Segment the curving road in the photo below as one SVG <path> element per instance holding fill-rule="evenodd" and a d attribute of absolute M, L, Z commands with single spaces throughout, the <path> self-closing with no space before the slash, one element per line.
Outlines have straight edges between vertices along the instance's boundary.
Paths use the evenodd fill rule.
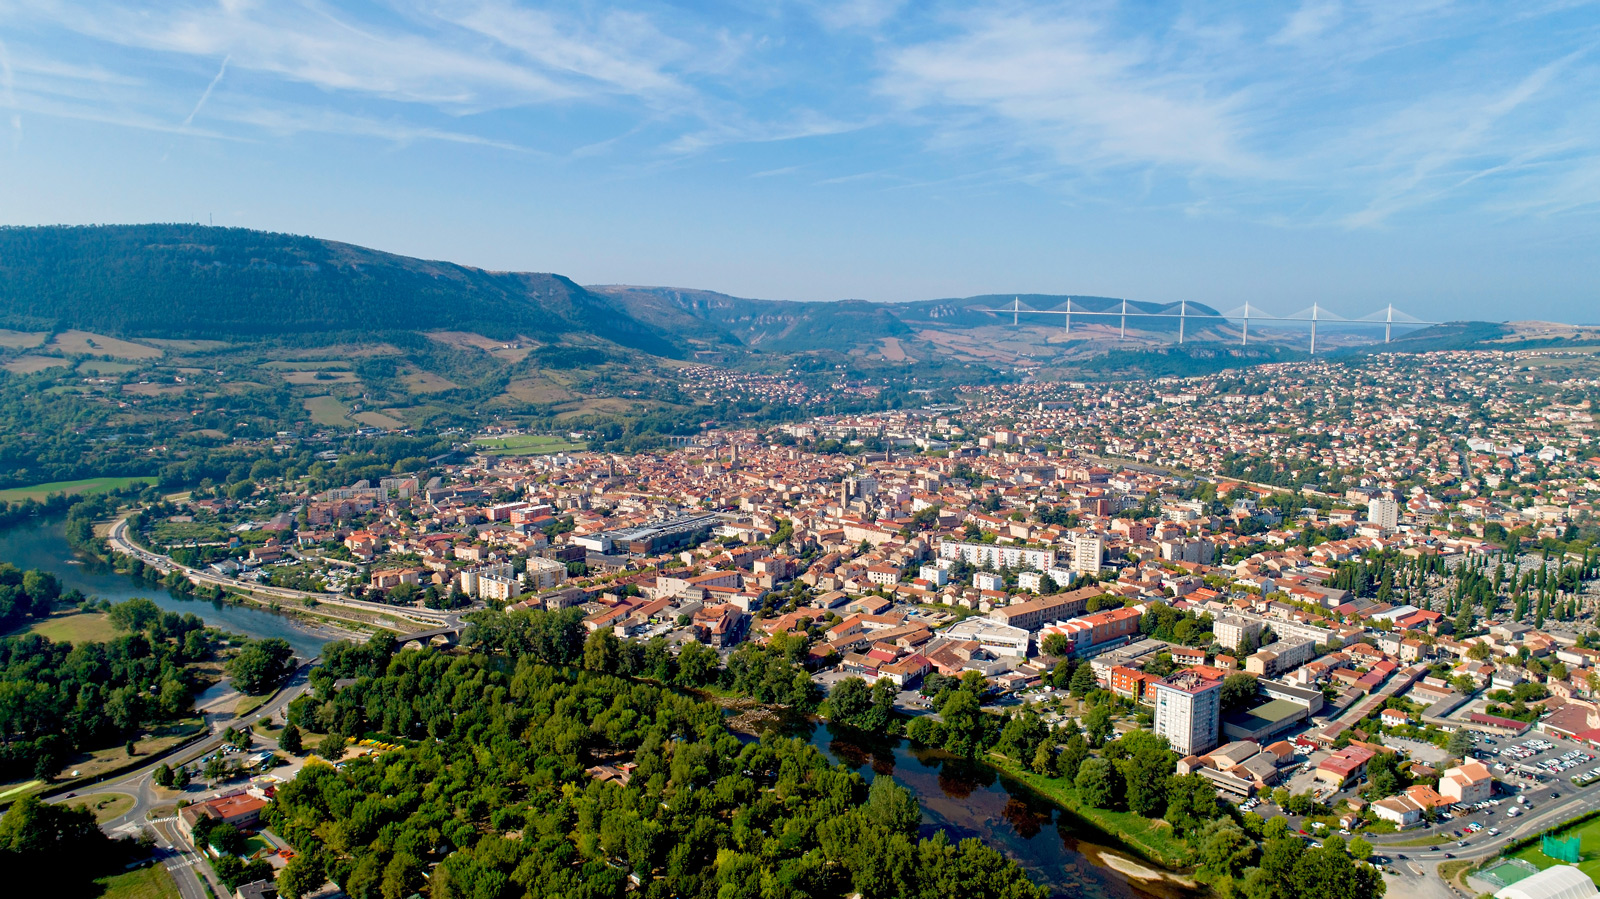
<path fill-rule="evenodd" d="M 313 661 L 302 664 L 264 704 L 250 713 L 250 721 L 241 722 L 231 711 L 216 711 L 243 695 L 230 689 L 199 709 L 210 733 L 205 739 L 148 759 L 141 767 L 118 778 L 46 799 L 51 802 L 75 804 L 110 795 L 128 795 L 134 798 L 134 805 L 127 813 L 101 823 L 101 828 L 113 837 L 149 832 L 156 842 L 156 857 L 172 877 L 184 899 L 207 899 L 228 894 L 203 859 L 183 838 L 174 817 L 152 819 L 148 815 L 159 806 L 173 804 L 180 798 L 196 801 L 211 797 L 220 791 L 193 785 L 181 795 L 158 796 L 153 778 L 154 771 L 162 764 L 173 766 L 189 764 L 216 751 L 223 745 L 222 730 L 239 723 L 247 724 L 262 717 L 281 717 L 291 701 L 306 690 Z M 251 752 L 279 749 L 276 740 L 253 734 Z"/>
<path fill-rule="evenodd" d="M 183 566 L 168 556 L 152 552 L 136 544 L 129 536 L 128 514 L 114 522 L 106 538 L 108 546 L 115 552 L 139 559 L 146 565 L 163 572 L 180 571 L 192 582 L 198 585 L 215 585 L 298 602 L 313 598 L 317 603 L 410 619 L 420 624 L 435 627 L 453 625 L 459 622 L 459 614 L 418 607 L 404 607 L 353 599 L 336 594 L 318 593 L 264 585 Z"/>

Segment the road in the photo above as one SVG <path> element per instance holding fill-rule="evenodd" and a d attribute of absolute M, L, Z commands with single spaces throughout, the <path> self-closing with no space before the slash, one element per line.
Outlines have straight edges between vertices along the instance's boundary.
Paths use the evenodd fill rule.
<path fill-rule="evenodd" d="M 322 604 L 409 619 L 424 627 L 419 628 L 450 626 L 459 622 L 459 614 L 418 607 L 402 607 L 353 599 L 336 594 L 318 593 L 264 585 L 181 565 L 168 556 L 151 552 L 133 542 L 128 533 L 131 513 L 114 522 L 106 538 L 108 546 L 115 552 L 137 558 L 145 564 L 164 572 L 181 571 L 194 583 L 225 587 L 274 598 L 304 603 L 308 599 Z"/>
<path fill-rule="evenodd" d="M 290 702 L 307 689 L 312 662 L 304 663 L 265 704 L 250 712 L 250 720 L 242 722 L 231 712 L 216 709 L 242 697 L 236 690 L 223 693 L 200 709 L 211 736 L 201 741 L 150 759 L 140 768 L 121 777 L 66 794 L 50 797 L 47 802 L 92 803 L 98 796 L 125 795 L 134 797 L 134 806 L 125 814 L 102 823 L 100 828 L 115 838 L 147 832 L 155 839 L 157 860 L 168 870 L 184 899 L 205 899 L 228 894 L 199 855 L 183 838 L 175 817 L 152 819 L 148 817 L 156 807 L 175 803 L 180 797 L 194 802 L 215 796 L 219 791 L 193 785 L 181 795 L 159 795 L 152 774 L 162 763 L 176 768 L 211 754 L 223 745 L 221 734 L 229 725 L 248 724 L 262 717 L 281 718 Z M 278 750 L 277 740 L 254 734 L 249 752 Z M 210 893 L 202 883 L 202 878 L 209 883 Z"/>

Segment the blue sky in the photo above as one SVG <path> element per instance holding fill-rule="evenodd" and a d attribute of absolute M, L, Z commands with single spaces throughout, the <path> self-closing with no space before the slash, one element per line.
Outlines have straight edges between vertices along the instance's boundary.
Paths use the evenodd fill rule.
<path fill-rule="evenodd" d="M 310 234 L 492 268 L 562 272 L 584 283 L 672 284 L 770 298 L 899 300 L 1013 291 L 1096 294 L 1293 311 L 1318 302 L 1353 317 L 1390 302 L 1421 317 L 1600 319 L 1600 5 L 1580 2 L 1030 3 L 793 2 L 520 4 L 505 0 L 368 3 L 0 0 L 0 223 L 204 221 Z"/>

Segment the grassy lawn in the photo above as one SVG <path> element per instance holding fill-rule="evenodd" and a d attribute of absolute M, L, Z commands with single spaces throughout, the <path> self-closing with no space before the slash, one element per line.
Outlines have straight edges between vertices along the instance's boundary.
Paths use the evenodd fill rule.
<path fill-rule="evenodd" d="M 97 822 L 102 823 L 121 816 L 133 808 L 135 801 L 133 797 L 125 794 L 104 794 L 87 797 L 84 803 L 71 803 L 75 805 L 86 804 L 95 815 Z"/>
<path fill-rule="evenodd" d="M 181 521 L 161 520 L 150 527 L 148 539 L 159 546 L 164 546 L 183 543 L 191 540 L 204 543 L 217 542 L 226 543 L 232 535 L 228 524 L 214 521 Z"/>
<path fill-rule="evenodd" d="M 89 642 L 106 642 L 116 637 L 118 633 L 105 613 L 76 613 L 57 614 L 36 622 L 16 634 L 31 633 L 43 636 L 54 642 L 70 642 L 74 644 Z"/>
<path fill-rule="evenodd" d="M 99 899 L 181 899 L 181 895 L 170 874 L 159 864 L 152 865 L 110 876 L 99 878 L 95 882 L 104 890 Z"/>
<path fill-rule="evenodd" d="M 142 734 L 135 744 L 136 756 L 131 758 L 127 755 L 125 746 L 108 747 L 80 754 L 68 762 L 58 774 L 58 779 L 71 779 L 75 771 L 78 778 L 91 778 L 132 765 L 142 765 L 150 755 L 165 752 L 202 730 L 203 722 L 197 717 L 159 727 L 152 731 Z"/>
<path fill-rule="evenodd" d="M 45 780 L 30 780 L 23 782 L 16 782 L 8 784 L 0 784 L 0 802 L 9 802 L 17 799 L 30 792 L 46 786 Z"/>
<path fill-rule="evenodd" d="M 1592 878 L 1600 876 L 1600 818 L 1596 818 L 1573 827 L 1553 832 L 1553 835 L 1565 837 L 1577 834 L 1580 838 L 1580 862 L 1577 867 Z M 1546 855 L 1542 850 L 1540 840 L 1510 856 L 1527 861 L 1542 869 L 1565 863 Z"/>
<path fill-rule="evenodd" d="M 1447 883 L 1454 883 L 1459 876 L 1476 863 L 1470 860 L 1453 860 L 1440 863 L 1437 869 L 1440 878 Z"/>
<path fill-rule="evenodd" d="M 569 442 L 563 438 L 543 435 L 518 435 L 509 437 L 489 438 L 478 438 L 473 441 L 479 452 L 496 456 L 551 454 L 561 452 L 579 451 L 586 448 L 582 445 Z"/>
<path fill-rule="evenodd" d="M 1075 791 L 1063 780 L 1043 777 L 1023 769 L 1005 757 L 991 753 L 984 761 L 1009 777 L 1021 782 L 1062 808 L 1089 822 L 1104 832 L 1120 839 L 1150 860 L 1171 867 L 1181 866 L 1187 853 L 1187 846 L 1164 820 L 1153 820 L 1131 813 L 1095 809 L 1080 802 Z"/>
<path fill-rule="evenodd" d="M 127 487 L 135 483 L 149 485 L 155 481 L 149 477 L 102 477 L 71 481 L 62 481 L 0 490 L 0 500 L 9 501 L 19 501 L 31 498 L 40 502 L 52 493 L 64 493 L 70 495 L 100 492 Z"/>

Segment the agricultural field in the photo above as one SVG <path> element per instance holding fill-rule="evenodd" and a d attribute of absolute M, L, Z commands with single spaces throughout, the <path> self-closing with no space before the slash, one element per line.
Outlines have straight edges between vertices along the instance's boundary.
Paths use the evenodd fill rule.
<path fill-rule="evenodd" d="M 0 329 L 0 347 L 16 349 L 26 349 L 40 346 L 48 336 L 48 332 L 27 332 L 4 329 Z"/>
<path fill-rule="evenodd" d="M 345 417 L 349 407 L 344 401 L 329 395 L 306 398 L 303 403 L 313 423 L 332 427 L 350 427 L 352 423 Z"/>
<path fill-rule="evenodd" d="M 508 437 L 487 437 L 474 440 L 475 446 L 479 452 L 495 456 L 517 456 L 551 454 L 561 452 L 582 451 L 585 447 L 581 444 L 573 443 L 561 437 L 542 435 L 517 435 Z"/>
<path fill-rule="evenodd" d="M 154 479 L 147 477 L 102 477 L 70 481 L 62 481 L 0 490 L 0 500 L 13 502 L 28 499 L 39 501 L 54 493 L 62 493 L 73 495 L 92 493 L 124 488 L 136 483 L 150 485 Z"/>
<path fill-rule="evenodd" d="M 25 355 L 4 363 L 4 369 L 16 374 L 33 374 L 53 367 L 66 367 L 70 361 L 61 357 Z"/>
<path fill-rule="evenodd" d="M 144 360 L 158 358 L 164 355 L 163 351 L 151 346 L 83 331 L 69 330 L 57 335 L 48 346 L 64 353 L 75 355 L 107 355 L 121 359 Z"/>

